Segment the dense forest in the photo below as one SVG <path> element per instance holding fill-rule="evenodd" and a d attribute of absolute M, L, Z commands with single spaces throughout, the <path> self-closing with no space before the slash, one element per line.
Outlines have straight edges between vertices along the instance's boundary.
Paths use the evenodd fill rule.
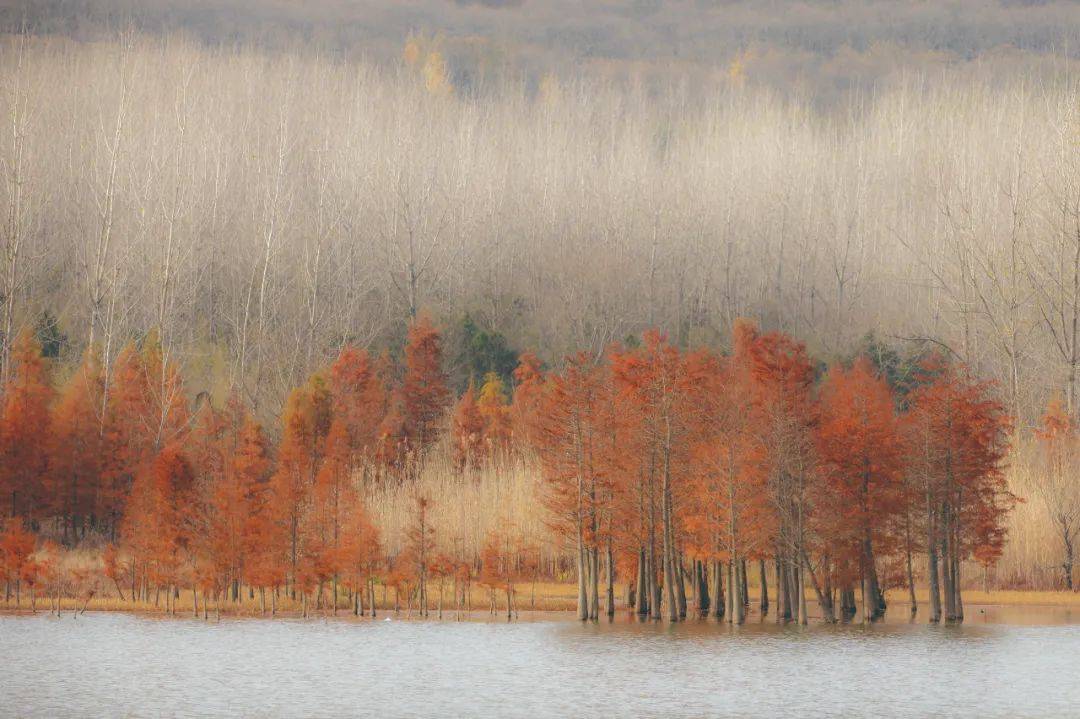
<path fill-rule="evenodd" d="M 0 410 L 0 490 L 7 519 L 0 551 L 7 593 L 174 603 L 183 593 L 197 609 L 259 595 L 270 610 L 386 606 L 386 588 L 409 607 L 470 603 L 472 584 L 504 594 L 507 611 L 524 580 L 576 581 L 578 613 L 587 619 L 619 605 L 676 620 L 692 610 L 742 620 L 751 584 L 772 592 L 778 619 L 837 618 L 880 618 L 887 589 L 929 590 L 931 619 L 961 620 L 963 586 L 1072 588 L 1079 526 L 1080 88 L 1072 63 L 1080 22 L 1071 3 L 710 3 L 706 2 L 506 3 L 265 3 L 207 0 L 182 13 L 173 3 L 0 2 L 0 171 Z"/>
<path fill-rule="evenodd" d="M 807 623 L 807 586 L 812 587 L 821 617 L 828 622 L 854 617 L 857 586 L 866 622 L 884 616 L 886 586 L 906 586 L 912 615 L 917 611 L 914 565 L 924 556 L 932 622 L 963 620 L 961 565 L 970 558 L 989 568 L 999 559 L 1006 535 L 1004 518 L 1016 501 L 1002 472 L 1011 421 L 990 386 L 935 352 L 908 369 L 888 351 L 872 351 L 820 373 L 802 344 L 781 333 L 761 333 L 751 322 L 737 322 L 732 354 L 680 350 L 655 330 L 626 347 L 614 345 L 601 357 L 579 352 L 561 370 L 545 372 L 535 355 L 525 353 L 515 371 L 512 402 L 495 371 L 454 399 L 443 368 L 441 337 L 426 315 L 411 323 L 402 366 L 350 346 L 289 394 L 276 446 L 238 396 L 217 409 L 208 398 L 192 406 L 178 368 L 167 359 L 156 334 L 124 348 L 106 374 L 94 349 L 57 395 L 39 344 L 28 331 L 16 343 L 0 428 L 3 486 L 12 518 L 0 544 L 9 586 L 53 594 L 98 592 L 85 568 L 67 578 L 53 543 L 36 552 L 31 529 L 73 547 L 92 533 L 105 541 L 102 571 L 122 600 L 165 596 L 165 608 L 188 587 L 194 611 L 258 590 L 260 611 L 276 613 L 278 594 L 336 612 L 341 596 L 357 615 L 376 606 L 376 583 L 425 615 L 434 605 L 428 585 L 437 583 L 439 615 L 448 580 L 454 610 L 462 610 L 473 582 L 506 595 L 506 611 L 512 612 L 515 582 L 560 574 L 560 557 L 573 556 L 581 620 L 616 612 L 615 576 L 627 590 L 625 605 L 641 615 L 678 621 L 693 611 L 744 622 L 751 566 L 759 570 L 761 615 L 770 611 L 766 565 L 775 567 L 776 619 Z M 452 459 L 448 471 L 467 483 L 479 467 L 499 472 L 525 461 L 539 470 L 536 494 L 548 516 L 542 545 L 508 519 L 490 530 L 481 544 L 441 535 L 431 517 L 432 498 L 414 490 L 401 542 L 387 545 L 368 509 L 380 486 L 417 487 L 420 469 L 434 450 Z M 1063 443 L 1076 441 L 1067 417 L 1056 404 L 1046 418 L 1046 452 L 1061 460 Z"/>

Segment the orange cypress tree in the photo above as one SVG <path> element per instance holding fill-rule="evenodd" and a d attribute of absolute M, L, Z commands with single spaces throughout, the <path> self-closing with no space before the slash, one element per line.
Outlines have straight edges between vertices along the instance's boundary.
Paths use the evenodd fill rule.
<path fill-rule="evenodd" d="M 140 355 L 142 379 L 139 389 L 142 396 L 138 406 L 143 416 L 143 424 L 151 444 L 157 450 L 173 442 L 182 441 L 190 426 L 187 399 L 181 374 L 178 365 L 170 359 L 156 332 L 151 332 L 143 340 Z"/>
<path fill-rule="evenodd" d="M 347 463 L 351 469 L 363 460 L 373 459 L 378 439 L 379 428 L 386 411 L 386 387 L 378 367 L 372 361 L 366 351 L 347 345 L 342 350 L 330 369 L 330 389 L 332 397 L 332 410 L 335 420 L 342 422 L 348 441 Z"/>
<path fill-rule="evenodd" d="M 563 372 L 549 377 L 539 413 L 536 448 L 542 463 L 546 487 L 545 500 L 552 514 L 556 529 L 574 543 L 578 586 L 578 615 L 580 619 L 596 618 L 598 614 L 599 537 L 601 512 L 598 503 L 603 497 L 604 470 L 601 445 L 607 435 L 610 383 L 608 366 L 598 363 L 588 355 L 581 353 L 569 360 Z"/>
<path fill-rule="evenodd" d="M 483 421 L 483 433 L 486 447 L 485 452 L 492 457 L 501 456 L 509 450 L 512 436 L 512 425 L 510 411 L 502 381 L 497 373 L 492 372 L 487 374 L 477 400 L 477 406 Z"/>
<path fill-rule="evenodd" d="M 663 584 L 669 619 L 676 621 L 685 616 L 686 602 L 681 551 L 683 542 L 680 510 L 688 495 L 691 425 L 694 409 L 691 399 L 698 379 L 690 373 L 693 366 L 659 331 L 651 330 L 644 333 L 641 347 L 631 352 L 614 354 L 612 361 L 615 384 L 627 400 L 626 409 L 635 419 L 640 439 L 639 449 L 649 458 L 649 472 L 655 476 L 655 493 L 659 500 L 659 529 L 662 554 L 655 568 L 663 572 Z"/>
<path fill-rule="evenodd" d="M 837 366 L 832 368 L 822 390 L 820 421 L 816 428 L 816 440 L 824 485 L 820 505 L 825 510 L 832 509 L 829 525 L 830 543 L 841 555 L 833 557 L 850 574 L 849 579 L 862 581 L 865 620 L 872 621 L 884 615 L 885 607 L 875 559 L 876 554 L 887 555 L 897 547 L 897 520 L 905 509 L 902 477 L 904 449 L 891 391 L 883 378 L 876 376 L 868 360 L 861 357 L 850 370 Z"/>
<path fill-rule="evenodd" d="M 497 607 L 497 592 L 502 591 L 505 595 L 507 618 L 511 618 L 515 610 L 514 597 L 516 593 L 515 584 L 517 577 L 516 566 L 519 555 L 519 543 L 510 527 L 501 527 L 488 533 L 481 554 L 481 571 L 477 581 L 490 590 L 490 613 L 495 614 Z"/>
<path fill-rule="evenodd" d="M 31 561 L 35 546 L 35 535 L 25 530 L 22 519 L 12 518 L 3 523 L 3 531 L 0 535 L 0 573 L 5 583 L 5 602 L 9 598 L 7 593 L 13 584 L 16 588 L 16 602 L 18 606 L 18 586 L 26 571 L 26 567 Z"/>
<path fill-rule="evenodd" d="M 269 480 L 272 468 L 271 446 L 260 424 L 248 412 L 245 416 L 232 462 L 232 471 L 242 492 L 243 516 L 241 525 L 242 567 L 243 576 L 250 585 L 259 588 L 262 606 L 265 612 L 265 589 L 279 585 L 283 579 L 284 542 L 282 533 L 272 520 L 272 512 L 269 506 Z"/>
<path fill-rule="evenodd" d="M 144 340 L 141 350 L 133 344 L 127 345 L 119 354 L 114 364 L 108 391 L 108 405 L 104 422 L 103 482 L 102 503 L 108 517 L 114 525 L 124 511 L 125 503 L 136 475 L 169 443 L 183 441 L 190 425 L 186 396 L 178 367 L 167 358 L 155 334 L 151 333 Z"/>
<path fill-rule="evenodd" d="M 250 541 L 250 524 L 255 520 L 253 515 L 262 508 L 269 466 L 266 442 L 260 427 L 235 395 L 220 413 L 205 403 L 188 446 L 189 454 L 200 482 L 198 508 L 188 514 L 188 530 L 197 549 L 195 557 L 204 588 L 230 588 L 234 600 L 238 598 L 240 582 L 246 578 L 245 570 L 252 547 Z"/>
<path fill-rule="evenodd" d="M 445 373 L 442 367 L 442 348 L 440 335 L 427 314 L 421 314 L 409 327 L 407 343 L 405 349 L 405 373 L 401 389 L 403 416 L 403 429 L 410 451 L 421 453 L 438 438 L 439 426 L 450 399 Z"/>
<path fill-rule="evenodd" d="M 108 389 L 108 403 L 103 421 L 102 487 L 100 502 L 104 517 L 114 531 L 127 504 L 135 476 L 153 456 L 153 447 L 143 426 L 143 372 L 141 360 L 134 344 L 128 344 L 119 353 L 113 365 L 111 383 Z"/>
<path fill-rule="evenodd" d="M 40 345 L 30 330 L 24 330 L 17 338 L 11 351 L 14 369 L 3 391 L 3 406 L 0 412 L 0 490 L 9 501 L 11 517 L 20 516 L 33 520 L 43 515 L 47 509 L 47 489 L 45 481 L 49 467 L 49 449 L 51 442 L 51 427 L 50 406 L 54 397 Z"/>
<path fill-rule="evenodd" d="M 453 452 L 453 460 L 457 471 L 462 472 L 466 467 L 478 465 L 486 456 L 485 421 L 477 401 L 474 383 L 471 379 L 466 391 L 459 400 L 455 409 L 452 426 Z"/>
<path fill-rule="evenodd" d="M 996 398 L 992 384 L 972 380 L 962 370 L 935 356 L 926 363 L 931 378 L 912 393 L 910 410 L 905 420 L 909 438 L 909 464 L 911 472 L 921 484 L 926 503 L 925 531 L 930 585 L 931 621 L 940 622 L 944 598 L 944 619 L 951 622 L 963 620 L 960 576 L 961 562 L 977 550 L 984 559 L 999 549 L 1005 537 L 1004 519 L 1017 500 L 1008 490 L 1002 468 L 1011 424 L 1003 404 Z"/>
<path fill-rule="evenodd" d="M 435 531 L 431 521 L 430 512 L 431 502 L 427 497 L 420 495 L 415 498 L 415 507 L 411 523 L 406 534 L 406 542 L 404 552 L 397 558 L 397 565 L 404 579 L 412 581 L 416 586 L 415 594 L 421 616 L 428 614 L 428 592 L 429 564 L 435 557 Z"/>
<path fill-rule="evenodd" d="M 335 613 L 337 609 L 337 589 L 340 577 L 347 569 L 348 553 L 344 547 L 346 527 L 353 519 L 349 513 L 356 508 L 351 466 L 351 443 L 346 421 L 335 416 L 331 424 L 325 443 L 324 455 L 316 476 L 311 500 L 305 514 L 306 525 L 304 530 L 306 555 L 304 559 L 310 565 L 310 573 L 322 584 L 328 581 L 332 584 L 332 600 Z"/>
<path fill-rule="evenodd" d="M 188 539 L 183 530 L 185 514 L 193 502 L 194 474 L 192 468 L 178 443 L 172 443 L 164 448 L 152 461 L 137 474 L 132 488 L 129 510 L 124 517 L 123 534 L 126 545 L 143 569 L 143 575 L 151 586 L 175 586 L 180 582 L 179 571 L 183 557 L 181 552 L 187 549 Z"/>
<path fill-rule="evenodd" d="M 814 456 L 813 430 L 817 408 L 813 397 L 814 369 L 803 344 L 781 333 L 759 334 L 751 324 L 743 322 L 736 326 L 736 354 L 745 353 L 751 397 L 753 441 L 758 445 L 759 471 L 765 476 L 774 514 L 772 525 L 776 561 L 781 568 L 779 579 L 780 617 L 807 623 L 803 580 L 808 577 L 823 611 L 828 615 L 831 605 L 820 577 L 822 567 L 810 561 L 817 548 L 809 530 L 812 525 L 812 484 L 817 478 Z"/>
<path fill-rule="evenodd" d="M 89 518 L 92 525 L 103 508 L 101 493 L 101 464 L 103 449 L 101 414 L 103 397 L 103 375 L 96 352 L 90 347 L 85 353 L 81 365 L 64 386 L 52 414 L 54 441 L 52 452 L 53 462 L 51 469 L 53 508 L 65 518 L 65 537 L 70 530 L 73 537 L 84 530 L 84 520 Z"/>
<path fill-rule="evenodd" d="M 543 396 L 545 378 L 540 360 L 534 353 L 527 352 L 520 355 L 518 367 L 514 371 L 514 379 L 515 387 L 510 411 L 513 432 L 518 441 L 535 446 L 539 441 L 538 415 Z"/>
<path fill-rule="evenodd" d="M 360 615 L 364 601 L 361 598 L 365 591 L 373 592 L 372 584 L 380 562 L 380 539 L 378 530 L 372 523 L 359 493 L 351 490 L 344 493 L 343 504 L 343 515 L 348 518 L 343 525 L 338 548 L 338 565 L 344 574 L 344 584 L 352 590 L 354 595 L 354 612 Z"/>
<path fill-rule="evenodd" d="M 302 584 L 310 590 L 314 576 L 308 571 L 301 583 L 298 571 L 305 551 L 302 521 L 313 490 L 316 475 L 319 470 L 332 415 L 330 394 L 321 376 L 315 375 L 302 387 L 296 389 L 291 393 L 282 417 L 283 431 L 279 447 L 277 468 L 270 482 L 271 505 L 280 528 L 288 538 L 288 558 L 294 584 Z"/>
<path fill-rule="evenodd" d="M 762 471 L 761 449 L 753 434 L 752 385 L 749 369 L 749 345 L 756 333 L 736 338 L 735 351 L 731 357 L 723 358 L 708 354 L 698 355 L 692 360 L 699 366 L 693 373 L 698 382 L 694 400 L 693 450 L 694 466 L 693 500 L 687 510 L 688 520 L 695 526 L 698 551 L 703 558 L 713 562 L 711 597 L 713 614 L 737 624 L 744 620 L 744 607 L 731 589 L 737 583 L 745 558 L 763 558 L 770 545 L 768 498 Z M 729 585 L 726 598 L 723 591 L 724 583 Z"/>

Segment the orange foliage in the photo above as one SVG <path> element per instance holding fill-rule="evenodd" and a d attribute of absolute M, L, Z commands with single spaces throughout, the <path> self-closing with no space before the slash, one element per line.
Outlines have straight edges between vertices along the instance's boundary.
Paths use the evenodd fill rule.
<path fill-rule="evenodd" d="M 405 373 L 401 390 L 401 398 L 403 414 L 402 429 L 410 451 L 421 452 L 438 438 L 440 424 L 450 399 L 450 393 L 446 383 L 446 376 L 442 366 L 442 349 L 440 336 L 427 314 L 420 314 L 409 327 L 407 343 L 405 349 Z"/>
<path fill-rule="evenodd" d="M 471 379 L 466 391 L 459 400 L 454 412 L 452 429 L 454 465 L 460 472 L 468 466 L 475 466 L 483 460 L 486 454 L 485 431 L 485 421 L 477 402 L 474 384 Z"/>
<path fill-rule="evenodd" d="M 38 514 L 45 504 L 47 489 L 45 479 L 48 473 L 50 458 L 51 419 L 49 409 L 53 394 L 40 346 L 32 332 L 28 330 L 21 332 L 11 350 L 14 369 L 10 378 L 3 390 L 3 405 L 0 411 L 0 493 L 10 501 L 10 515 L 32 517 Z"/>

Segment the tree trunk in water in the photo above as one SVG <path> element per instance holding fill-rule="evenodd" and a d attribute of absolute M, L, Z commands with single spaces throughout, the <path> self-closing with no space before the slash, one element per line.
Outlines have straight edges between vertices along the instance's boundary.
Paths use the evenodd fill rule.
<path fill-rule="evenodd" d="M 732 561 L 728 563 L 729 572 L 728 591 L 728 598 L 729 622 L 739 626 L 744 622 L 745 614 L 745 605 L 742 600 L 740 587 L 742 579 L 739 576 L 742 565 L 741 561 Z"/>
<path fill-rule="evenodd" d="M 669 519 L 667 513 L 666 499 L 665 498 L 663 538 L 663 552 L 664 558 L 663 575 L 665 600 L 668 606 L 668 617 L 670 621 L 675 622 L 679 620 L 679 606 L 675 588 L 677 570 L 675 566 L 675 558 L 670 533 Z"/>
<path fill-rule="evenodd" d="M 876 565 L 869 531 L 868 529 L 863 540 L 862 552 L 864 583 L 864 619 L 868 622 L 873 622 L 882 618 L 885 613 L 885 607 L 876 570 Z"/>
<path fill-rule="evenodd" d="M 767 584 L 767 574 L 765 561 L 762 557 L 759 561 L 760 600 L 759 607 L 762 617 L 767 616 L 769 608 L 769 598 Z"/>
<path fill-rule="evenodd" d="M 659 581 L 660 571 L 661 567 L 656 564 L 656 559 L 655 546 L 650 547 L 650 555 L 648 565 L 648 574 L 647 578 L 649 583 L 651 599 L 649 605 L 651 617 L 658 620 L 662 618 L 662 588 Z"/>
<path fill-rule="evenodd" d="M 827 583 L 823 590 L 804 550 L 802 556 L 802 565 L 803 581 L 808 575 L 822 614 L 823 621 L 831 624 L 836 622 L 831 591 Z M 801 612 L 802 623 L 806 624 L 808 620 L 808 614 L 806 608 L 804 587 Z M 828 578 L 827 567 L 826 568 L 826 582 Z"/>
<path fill-rule="evenodd" d="M 959 545 L 959 540 L 953 542 L 953 575 L 952 584 L 955 595 L 954 602 L 954 608 L 955 616 L 954 621 L 959 622 L 963 622 L 964 616 L 960 573 L 961 569 L 958 549 Z"/>
<path fill-rule="evenodd" d="M 638 569 L 636 582 L 634 590 L 635 608 L 639 616 L 646 616 L 649 612 L 648 584 L 646 570 L 646 558 L 645 547 L 640 547 L 638 555 Z"/>
<path fill-rule="evenodd" d="M 724 567 L 723 562 L 716 560 L 713 564 L 713 579 L 714 583 L 713 598 L 713 615 L 717 618 L 723 618 L 725 614 L 725 604 L 723 575 Z"/>
<path fill-rule="evenodd" d="M 777 559 L 777 567 L 779 606 L 777 620 L 786 622 L 790 620 L 792 615 L 791 598 L 791 594 L 789 586 L 789 573 L 784 561 Z"/>
<path fill-rule="evenodd" d="M 798 573 L 794 558 L 790 558 L 786 570 L 786 575 L 788 598 L 788 605 L 789 613 L 786 619 L 796 621 L 799 619 Z"/>
<path fill-rule="evenodd" d="M 709 592 L 708 574 L 705 563 L 701 561 L 695 560 L 695 579 L 697 583 L 698 611 L 700 617 L 707 617 L 711 608 L 711 598 Z"/>
<path fill-rule="evenodd" d="M 609 541 L 606 550 L 605 562 L 606 580 L 606 599 L 607 615 L 609 618 L 614 617 L 615 611 L 614 577 L 615 571 L 613 552 Z"/>
<path fill-rule="evenodd" d="M 953 583 L 954 575 L 952 570 L 951 531 L 946 526 L 941 544 L 942 579 L 944 598 L 944 617 L 946 622 L 952 622 L 956 620 L 955 594 Z"/>
<path fill-rule="evenodd" d="M 599 548 L 595 547 L 590 550 L 591 557 L 590 562 L 590 609 L 589 618 L 593 620 L 597 620 L 600 612 L 599 607 Z"/>
<path fill-rule="evenodd" d="M 748 580 L 747 561 L 744 557 L 741 561 L 739 573 L 740 581 L 740 592 L 742 603 L 745 607 L 749 608 Z"/>
<path fill-rule="evenodd" d="M 577 558 L 578 591 L 577 610 L 578 618 L 583 621 L 587 620 L 589 616 L 589 612 L 587 590 L 587 580 L 588 562 L 581 529 L 579 528 L 577 541 L 578 545 Z"/>
<path fill-rule="evenodd" d="M 850 586 L 845 584 L 841 587 L 839 592 L 840 598 L 840 620 L 846 623 L 850 621 L 856 611 L 854 605 L 854 591 Z"/>
<path fill-rule="evenodd" d="M 804 570 L 805 572 L 805 564 L 803 559 L 795 568 L 796 585 L 796 589 L 798 605 L 798 621 L 800 625 L 808 625 L 808 615 L 806 602 L 805 583 Z"/>
<path fill-rule="evenodd" d="M 772 565 L 777 572 L 777 623 L 783 621 L 784 617 L 784 578 L 783 573 L 780 568 L 780 554 L 773 557 Z"/>
<path fill-rule="evenodd" d="M 687 615 L 687 600 L 685 588 L 683 563 L 681 554 L 677 553 L 675 565 L 676 585 L 676 596 L 679 608 L 679 619 L 685 619 Z"/>
<path fill-rule="evenodd" d="M 930 615 L 929 620 L 932 623 L 940 622 L 942 611 L 939 581 L 939 573 L 937 549 L 935 542 L 932 537 L 928 545 L 928 567 L 927 571 L 929 582 L 928 592 L 929 594 Z"/>
<path fill-rule="evenodd" d="M 687 599 L 688 610 L 691 606 L 696 610 L 700 609 L 701 596 L 700 593 L 701 580 L 700 575 L 700 562 L 695 559 L 691 559 L 687 573 L 688 584 Z"/>
<path fill-rule="evenodd" d="M 910 518 L 907 523 L 906 532 L 906 571 L 910 605 L 910 615 L 913 619 L 917 613 L 917 603 L 915 591 L 911 545 L 910 530 Z"/>

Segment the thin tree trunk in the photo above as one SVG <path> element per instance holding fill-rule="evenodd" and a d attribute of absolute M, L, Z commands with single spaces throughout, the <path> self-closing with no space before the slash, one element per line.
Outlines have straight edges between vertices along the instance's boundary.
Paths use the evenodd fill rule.
<path fill-rule="evenodd" d="M 913 571 L 912 552 L 911 525 L 910 514 L 905 519 L 905 540 L 906 568 L 907 582 L 909 591 L 910 609 L 910 615 L 913 619 L 917 613 L 917 604 Z"/>
<path fill-rule="evenodd" d="M 583 530 L 579 513 L 577 537 L 577 566 L 578 588 L 577 613 L 579 620 L 586 621 L 589 617 L 589 612 L 587 590 L 587 579 L 586 574 L 588 570 L 588 563 L 583 535 Z"/>
<path fill-rule="evenodd" d="M 739 626 L 744 622 L 745 614 L 745 605 L 741 599 L 739 587 L 741 586 L 741 580 L 738 576 L 740 572 L 742 564 L 738 561 L 730 561 L 728 565 L 729 580 L 728 583 L 728 622 Z"/>
<path fill-rule="evenodd" d="M 695 568 L 697 588 L 698 606 L 698 612 L 700 617 L 707 617 L 711 609 L 711 600 L 709 588 L 707 565 L 704 561 L 699 560 L 695 560 Z"/>
<path fill-rule="evenodd" d="M 762 617 L 767 616 L 769 609 L 769 598 L 767 584 L 767 575 L 766 566 L 764 558 L 759 558 L 759 565 L 760 598 L 759 607 Z"/>
<path fill-rule="evenodd" d="M 927 571 L 929 582 L 928 592 L 929 592 L 930 615 L 929 620 L 932 623 L 937 623 L 941 621 L 942 610 L 939 580 L 939 572 L 936 540 L 931 536 L 928 545 L 928 566 Z"/>
<path fill-rule="evenodd" d="M 606 576 L 606 597 L 607 615 L 609 618 L 614 617 L 615 611 L 615 597 L 614 588 L 615 570 L 613 552 L 609 538 L 606 550 L 605 566 Z"/>
<path fill-rule="evenodd" d="M 713 561 L 713 578 L 714 586 L 713 597 L 714 605 L 713 615 L 719 619 L 723 618 L 725 614 L 725 604 L 723 575 L 724 569 L 723 561 L 717 560 Z"/>
<path fill-rule="evenodd" d="M 679 610 L 679 618 L 684 620 L 687 615 L 687 600 L 684 579 L 684 570 L 681 553 L 676 553 L 675 569 L 676 583 L 676 594 Z"/>

